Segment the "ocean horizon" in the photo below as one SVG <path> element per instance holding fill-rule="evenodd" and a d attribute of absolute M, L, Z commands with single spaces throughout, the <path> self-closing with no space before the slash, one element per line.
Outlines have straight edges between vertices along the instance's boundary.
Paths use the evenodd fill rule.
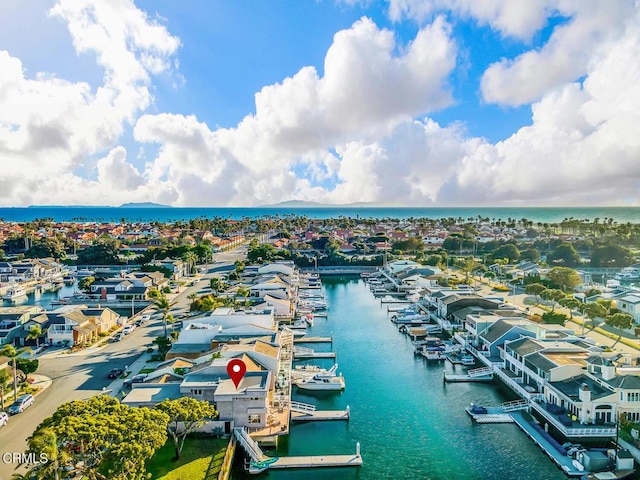
<path fill-rule="evenodd" d="M 302 207 L 158 207 L 150 208 L 140 207 L 33 206 L 29 207 L 0 207 L 0 219 L 6 221 L 25 222 L 48 218 L 62 222 L 119 222 L 123 220 L 130 222 L 143 222 L 158 221 L 163 222 L 186 221 L 198 218 L 225 218 L 236 220 L 247 218 L 254 219 L 281 216 L 296 215 L 316 219 L 336 218 L 341 216 L 361 219 L 372 218 L 380 219 L 385 218 L 429 218 L 433 219 L 450 218 L 474 219 L 479 216 L 491 219 L 501 220 L 525 218 L 536 223 L 555 223 L 567 218 L 592 221 L 596 218 L 610 218 L 619 223 L 635 223 L 640 221 L 640 207 L 393 207 L 338 206 Z"/>

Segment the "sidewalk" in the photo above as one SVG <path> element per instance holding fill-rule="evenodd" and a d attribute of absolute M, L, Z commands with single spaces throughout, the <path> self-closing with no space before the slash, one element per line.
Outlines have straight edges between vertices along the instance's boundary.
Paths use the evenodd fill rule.
<path fill-rule="evenodd" d="M 27 378 L 30 378 L 34 380 L 29 384 L 33 387 L 37 387 L 38 391 L 33 394 L 35 398 L 36 397 L 45 390 L 51 386 L 53 382 L 52 379 L 46 376 L 34 373 L 27 376 Z M 4 394 L 5 406 L 9 405 L 13 402 L 14 396 L 14 391 L 12 387 L 11 390 L 7 390 Z"/>
<path fill-rule="evenodd" d="M 107 386 L 104 390 L 105 393 L 109 393 L 110 396 L 118 398 L 120 401 L 127 394 L 129 390 L 123 390 L 123 384 L 125 379 L 131 379 L 142 370 L 157 365 L 158 362 L 149 363 L 148 360 L 150 360 L 153 354 L 145 352 L 138 357 L 131 366 L 127 366 L 126 371 L 131 373 L 125 377 L 116 379 Z"/>

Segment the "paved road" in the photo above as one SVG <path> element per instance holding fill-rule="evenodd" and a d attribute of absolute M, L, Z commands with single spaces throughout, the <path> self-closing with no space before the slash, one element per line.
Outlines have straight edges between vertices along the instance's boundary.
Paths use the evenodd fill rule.
<path fill-rule="evenodd" d="M 23 453 L 26 448 L 26 440 L 43 420 L 53 414 L 59 405 L 69 401 L 89 398 L 102 392 L 112 381 L 106 377 L 112 368 L 130 366 L 151 345 L 152 340 L 158 336 L 162 336 L 163 328 L 160 314 L 156 312 L 152 315 L 152 319 L 119 342 L 111 343 L 98 350 L 93 349 L 77 354 L 62 354 L 60 350 L 49 351 L 40 357 L 40 366 L 38 373 L 49 377 L 54 381 L 49 388 L 36 397 L 34 405 L 21 414 L 11 417 L 7 426 L 0 428 L 0 480 L 9 480 L 16 466 L 3 462 L 3 453 Z M 176 302 L 171 312 L 177 318 L 187 313 L 191 300 L 187 297 L 192 293 L 205 293 L 209 284 L 209 279 L 222 274 L 233 266 L 233 262 L 246 256 L 246 246 L 241 246 L 231 251 L 214 255 L 214 262 L 205 267 L 205 271 L 198 275 L 192 284 L 182 288 L 172 301 Z"/>

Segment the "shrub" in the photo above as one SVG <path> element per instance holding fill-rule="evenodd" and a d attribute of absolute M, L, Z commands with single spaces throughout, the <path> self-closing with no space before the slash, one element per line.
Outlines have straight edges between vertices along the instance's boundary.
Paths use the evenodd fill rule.
<path fill-rule="evenodd" d="M 542 319 L 545 323 L 550 324 L 554 324 L 563 325 L 568 320 L 568 316 L 562 313 L 556 312 L 547 312 L 542 315 Z"/>

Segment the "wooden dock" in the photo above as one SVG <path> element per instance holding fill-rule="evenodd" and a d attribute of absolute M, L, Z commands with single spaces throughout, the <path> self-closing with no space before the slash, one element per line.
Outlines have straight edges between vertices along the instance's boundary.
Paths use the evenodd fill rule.
<path fill-rule="evenodd" d="M 291 420 L 300 422 L 315 421 L 331 421 L 340 420 L 349 421 L 350 411 L 348 410 L 328 410 L 305 412 L 291 412 Z"/>
<path fill-rule="evenodd" d="M 536 445 L 540 447 L 545 454 L 569 477 L 583 477 L 587 472 L 582 468 L 577 467 L 572 458 L 565 455 L 561 455 L 553 445 L 537 431 L 529 421 L 523 416 L 521 412 L 517 411 L 511 414 L 515 422 L 520 428 Z"/>
<path fill-rule="evenodd" d="M 317 352 L 312 349 L 304 347 L 294 347 L 294 360 L 302 359 L 323 358 L 336 358 L 336 353 L 331 351 L 329 352 Z"/>
<path fill-rule="evenodd" d="M 294 338 L 294 343 L 332 343 L 332 336 L 328 337 L 309 337 L 306 336 L 302 337 Z"/>
<path fill-rule="evenodd" d="M 485 367 L 481 368 L 470 370 L 465 374 L 454 374 L 447 372 L 444 373 L 444 382 L 488 382 L 493 380 L 493 370 L 489 367 Z"/>
<path fill-rule="evenodd" d="M 362 457 L 359 455 L 327 455 L 323 456 L 300 456 L 280 457 L 274 462 L 269 465 L 269 468 L 303 468 L 326 467 L 358 466 L 362 465 Z"/>
<path fill-rule="evenodd" d="M 509 413 L 505 413 L 500 407 L 489 407 L 485 408 L 486 413 L 479 413 L 473 411 L 472 406 L 465 409 L 467 413 L 476 423 L 483 424 L 492 423 L 490 424 L 501 423 L 514 423 L 514 419 Z"/>

